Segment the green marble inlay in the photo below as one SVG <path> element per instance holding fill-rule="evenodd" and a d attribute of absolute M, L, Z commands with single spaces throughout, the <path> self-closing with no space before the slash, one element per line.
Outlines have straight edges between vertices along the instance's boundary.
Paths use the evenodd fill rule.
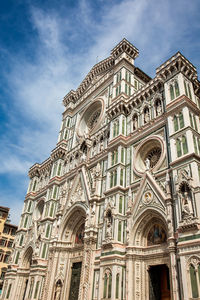
<path fill-rule="evenodd" d="M 178 239 L 178 243 L 179 242 L 185 241 L 192 240 L 200 238 L 200 234 L 196 235 L 194 235 L 183 237 Z"/>

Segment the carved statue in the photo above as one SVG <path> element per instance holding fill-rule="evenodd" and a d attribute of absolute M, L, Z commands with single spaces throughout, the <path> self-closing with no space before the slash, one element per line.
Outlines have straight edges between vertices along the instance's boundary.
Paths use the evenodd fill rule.
<path fill-rule="evenodd" d="M 150 168 L 150 161 L 147 157 L 145 160 L 146 171 L 147 170 L 151 169 Z"/>
<path fill-rule="evenodd" d="M 189 201 L 188 193 L 186 192 L 185 192 L 183 197 L 182 195 L 182 215 L 183 219 L 188 217 L 192 215 L 192 213 L 189 203 L 190 199 Z"/>
<path fill-rule="evenodd" d="M 106 238 L 111 239 L 112 237 L 112 224 L 110 220 L 108 218 L 106 229 Z"/>
<path fill-rule="evenodd" d="M 147 108 L 144 113 L 144 123 L 146 123 L 150 121 L 150 118 L 149 111 Z"/>
<path fill-rule="evenodd" d="M 157 116 L 159 116 L 162 112 L 162 108 L 161 101 L 158 101 L 157 103 L 156 110 Z"/>
<path fill-rule="evenodd" d="M 60 300 L 62 288 L 62 284 L 61 283 L 57 283 L 56 286 L 55 295 L 54 296 L 54 300 Z"/>
<path fill-rule="evenodd" d="M 138 128 L 138 118 L 135 116 L 133 119 L 133 130 L 137 130 Z"/>

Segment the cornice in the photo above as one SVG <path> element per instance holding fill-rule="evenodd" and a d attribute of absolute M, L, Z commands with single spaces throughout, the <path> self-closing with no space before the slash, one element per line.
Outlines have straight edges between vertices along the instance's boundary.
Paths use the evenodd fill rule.
<path fill-rule="evenodd" d="M 51 160 L 54 161 L 61 158 L 62 159 L 65 155 L 67 153 L 66 146 L 62 144 L 59 145 L 58 144 L 56 148 L 52 150 L 51 155 Z"/>
<path fill-rule="evenodd" d="M 29 170 L 28 174 L 30 178 L 30 179 L 36 176 L 39 177 L 41 175 L 46 173 L 50 171 L 52 164 L 51 158 L 46 159 L 43 163 L 40 163 L 42 164 L 37 163 L 32 166 Z"/>
<path fill-rule="evenodd" d="M 197 79 L 197 73 L 196 69 L 189 60 L 188 60 L 179 52 L 178 52 L 174 55 L 159 67 L 156 70 L 156 75 L 161 77 L 164 81 L 168 80 L 170 77 L 178 72 L 180 72 L 184 74 L 188 79 L 193 80 L 193 81 Z"/>
<path fill-rule="evenodd" d="M 139 50 L 127 40 L 124 38 L 123 40 L 112 49 L 111 54 L 114 59 L 118 58 L 122 53 L 126 53 L 127 54 L 133 59 L 135 59 L 139 54 Z"/>

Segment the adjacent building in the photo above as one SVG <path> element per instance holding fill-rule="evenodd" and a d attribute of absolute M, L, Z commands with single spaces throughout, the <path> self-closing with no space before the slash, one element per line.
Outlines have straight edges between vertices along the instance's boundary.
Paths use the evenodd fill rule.
<path fill-rule="evenodd" d="M 3 284 L 4 279 L 7 269 L 9 261 L 13 248 L 13 244 L 17 228 L 17 226 L 11 224 L 9 220 L 9 210 L 11 210 L 7 207 L 0 206 L 0 295 L 1 295 Z"/>
<path fill-rule="evenodd" d="M 30 182 L 15 243 L 15 250 L 5 280 L 2 299 L 83 300 L 117 299 L 124 300 L 149 300 L 166 299 L 177 300 L 200 299 L 200 112 L 200 83 L 197 78 L 196 68 L 179 51 L 156 69 L 156 76 L 152 79 L 134 63 L 140 51 L 124 38 L 111 52 L 109 57 L 95 65 L 87 75 L 76 91 L 72 90 L 63 99 L 64 108 L 58 142 L 48 159 L 32 166 L 29 171 Z"/>

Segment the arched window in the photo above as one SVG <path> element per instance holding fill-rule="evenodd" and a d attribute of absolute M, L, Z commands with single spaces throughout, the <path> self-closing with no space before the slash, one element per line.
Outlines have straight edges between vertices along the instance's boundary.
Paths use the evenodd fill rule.
<path fill-rule="evenodd" d="M 184 127 L 184 121 L 183 114 L 181 111 L 179 114 L 179 121 L 180 129 Z"/>
<path fill-rule="evenodd" d="M 107 294 L 107 288 L 108 282 L 107 273 L 105 273 L 104 278 L 104 289 L 103 298 L 106 298 Z"/>
<path fill-rule="evenodd" d="M 172 101 L 175 97 L 173 86 L 171 83 L 170 88 L 170 97 Z"/>
<path fill-rule="evenodd" d="M 124 173 L 122 168 L 120 171 L 120 185 L 124 186 L 123 185 L 123 181 Z"/>
<path fill-rule="evenodd" d="M 178 138 L 176 141 L 177 157 L 180 157 L 182 154 L 181 146 L 181 142 Z"/>
<path fill-rule="evenodd" d="M 116 121 L 113 125 L 113 137 L 117 136 L 116 135 Z"/>
<path fill-rule="evenodd" d="M 124 148 L 122 146 L 121 151 L 121 162 L 124 163 Z"/>
<path fill-rule="evenodd" d="M 198 298 L 198 292 L 197 279 L 195 267 L 191 264 L 190 265 L 189 269 L 190 273 L 191 286 L 192 294 L 192 298 Z"/>
<path fill-rule="evenodd" d="M 175 86 L 174 84 L 175 88 L 175 92 L 177 98 L 180 94 L 179 86 L 177 81 L 175 81 Z"/>
<path fill-rule="evenodd" d="M 183 155 L 184 154 L 188 153 L 188 151 L 187 140 L 185 136 L 183 136 L 182 139 Z"/>
<path fill-rule="evenodd" d="M 108 298 L 111 298 L 112 284 L 112 275 L 110 272 L 109 276 L 108 287 Z"/>
<path fill-rule="evenodd" d="M 178 129 L 178 119 L 176 115 L 175 114 L 173 121 L 174 119 L 174 131 L 177 131 Z"/>
<path fill-rule="evenodd" d="M 122 123 L 122 133 L 124 136 L 125 132 L 125 120 L 123 118 Z"/>
<path fill-rule="evenodd" d="M 112 290 L 112 274 L 110 270 L 106 270 L 105 274 L 104 275 L 104 285 L 103 298 L 109 299 L 111 298 Z"/>
<path fill-rule="evenodd" d="M 120 277 L 119 272 L 116 276 L 116 299 L 119 299 L 119 281 Z"/>
<path fill-rule="evenodd" d="M 121 241 L 121 235 L 122 227 L 122 223 L 120 220 L 118 223 L 118 241 Z"/>
<path fill-rule="evenodd" d="M 116 135 L 119 135 L 119 120 L 117 120 L 116 129 Z"/>
<path fill-rule="evenodd" d="M 47 225 L 46 233 L 45 237 L 48 238 L 49 237 L 50 229 L 50 224 Z"/>
<path fill-rule="evenodd" d="M 119 198 L 119 213 L 122 213 L 123 199 L 121 195 Z"/>
<path fill-rule="evenodd" d="M 29 291 L 28 298 L 31 299 L 33 290 L 34 282 L 34 277 L 31 277 Z"/>
<path fill-rule="evenodd" d="M 114 186 L 118 185 L 117 184 L 117 170 L 115 170 L 114 173 Z"/>

